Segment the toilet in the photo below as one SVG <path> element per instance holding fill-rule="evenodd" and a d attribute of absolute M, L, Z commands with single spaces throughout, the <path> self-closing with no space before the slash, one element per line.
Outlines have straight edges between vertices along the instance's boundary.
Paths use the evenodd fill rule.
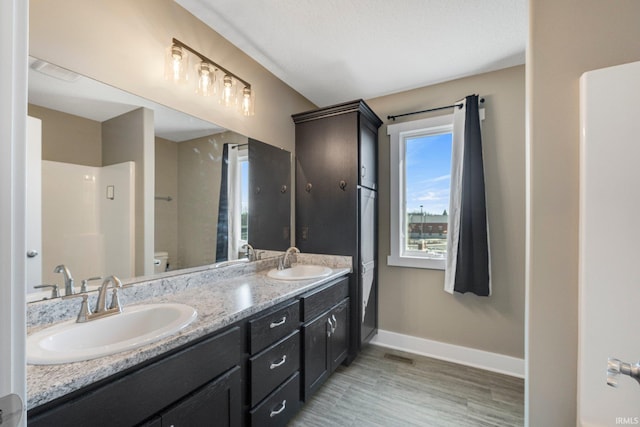
<path fill-rule="evenodd" d="M 154 273 L 161 273 L 167 271 L 169 267 L 168 258 L 168 252 L 164 251 L 158 251 L 154 253 Z"/>

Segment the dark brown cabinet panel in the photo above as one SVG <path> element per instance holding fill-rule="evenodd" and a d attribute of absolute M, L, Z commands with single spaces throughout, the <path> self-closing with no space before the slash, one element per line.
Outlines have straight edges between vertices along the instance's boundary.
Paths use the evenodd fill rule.
<path fill-rule="evenodd" d="M 348 328 L 349 322 L 349 312 L 348 299 L 342 302 L 333 309 L 329 314 L 331 320 L 330 325 L 331 336 L 330 337 L 329 356 L 331 364 L 331 371 L 335 370 L 345 359 L 347 357 L 349 338 L 349 332 Z"/>
<path fill-rule="evenodd" d="M 291 204 L 291 168 L 282 166 L 291 164 L 291 153 L 274 146 L 249 138 L 249 186 L 250 200 L 248 216 L 248 241 L 256 248 L 274 250 L 285 250 L 290 246 Z"/>
<path fill-rule="evenodd" d="M 250 411 L 251 426 L 262 427 L 276 427 L 285 426 L 290 419 L 297 413 L 301 406 L 300 395 L 300 374 L 296 372 L 284 384 L 279 387 L 257 407 Z"/>
<path fill-rule="evenodd" d="M 331 295 L 338 295 L 334 290 L 339 290 L 345 285 L 345 281 L 340 281 L 320 290 L 302 297 L 303 302 L 310 299 L 313 303 L 322 300 L 327 303 L 320 315 L 303 324 L 302 328 L 303 342 L 303 401 L 308 400 L 331 374 L 346 358 L 348 354 L 350 338 L 349 297 L 337 301 L 327 297 Z"/>
<path fill-rule="evenodd" d="M 296 300 L 288 304 L 283 307 L 274 309 L 259 317 L 249 321 L 250 347 L 250 353 L 254 354 L 260 351 L 299 328 L 300 324 L 299 301 Z"/>
<path fill-rule="evenodd" d="M 183 400 L 161 415 L 161 427 L 182 427 L 214 425 L 221 427 L 240 427 L 242 422 L 241 383 L 241 374 L 239 366 L 229 371 Z"/>
<path fill-rule="evenodd" d="M 296 246 L 303 252 L 352 256 L 353 262 L 353 273 L 349 285 L 350 306 L 349 353 L 347 361 L 353 360 L 362 345 L 370 340 L 377 332 L 377 248 L 378 130 L 382 122 L 364 101 L 360 100 L 293 115 L 296 126 Z M 368 272 L 367 277 L 362 277 L 363 268 Z"/>
<path fill-rule="evenodd" d="M 251 407 L 257 404 L 287 378 L 291 375 L 299 370 L 300 364 L 300 335 L 298 329 L 295 332 L 257 355 L 253 356 L 249 359 L 252 386 L 251 391 Z"/>
<path fill-rule="evenodd" d="M 234 366 L 239 364 L 242 352 L 241 332 L 239 327 L 235 327 L 197 343 L 104 384 L 89 387 L 65 398 L 64 404 L 52 402 L 28 413 L 28 426 L 92 426 L 136 425 L 149 418 L 215 378 Z"/>

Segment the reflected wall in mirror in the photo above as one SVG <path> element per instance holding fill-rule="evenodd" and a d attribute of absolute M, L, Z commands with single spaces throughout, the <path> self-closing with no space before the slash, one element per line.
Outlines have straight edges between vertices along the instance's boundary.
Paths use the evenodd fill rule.
<path fill-rule="evenodd" d="M 247 242 L 257 250 L 285 250 L 290 244 L 289 230 L 291 219 L 291 154 L 277 147 L 257 141 L 41 61 L 31 59 L 29 74 L 29 115 L 41 121 L 40 138 L 29 144 L 39 146 L 31 151 L 37 158 L 29 166 L 29 195 L 40 191 L 35 182 L 42 182 L 41 194 L 29 203 L 31 221 L 43 226 L 31 247 L 41 253 L 27 262 L 36 268 L 29 269 L 27 290 L 30 301 L 54 296 L 51 288 L 34 288 L 41 285 L 58 285 L 60 295 L 66 294 L 63 274 L 53 272 L 57 265 L 66 265 L 75 279 L 75 292 L 79 292 L 85 279 L 115 274 L 124 279 L 208 265 L 245 256 Z M 101 281 L 88 282 L 88 290 L 99 286 Z M 33 234 L 38 234 L 38 227 L 33 227 Z"/>

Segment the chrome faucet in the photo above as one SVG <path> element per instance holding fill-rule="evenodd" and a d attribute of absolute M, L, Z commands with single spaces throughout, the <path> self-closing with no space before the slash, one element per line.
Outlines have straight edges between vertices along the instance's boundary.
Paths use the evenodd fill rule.
<path fill-rule="evenodd" d="M 74 280 L 69 269 L 63 264 L 55 267 L 54 269 L 54 273 L 62 273 L 63 275 L 65 290 L 65 295 L 71 295 L 75 293 L 74 284 Z"/>
<path fill-rule="evenodd" d="M 83 293 L 88 291 L 88 284 L 90 281 L 101 280 L 104 278 L 101 276 L 95 276 L 97 277 L 92 277 L 87 279 L 83 279 L 81 283 L 81 285 L 80 292 Z"/>
<path fill-rule="evenodd" d="M 289 247 L 285 252 L 283 256 L 280 259 L 278 267 L 278 270 L 283 270 L 291 267 L 290 255 L 293 253 L 300 253 L 299 249 L 295 247 Z"/>
<path fill-rule="evenodd" d="M 88 305 L 88 293 L 83 293 L 72 295 L 65 295 L 63 299 L 82 297 L 82 302 L 81 307 L 76 322 L 81 323 L 116 314 L 123 312 L 120 304 L 117 290 L 122 287 L 121 281 L 115 276 L 107 276 L 99 289 L 97 301 L 95 310 L 92 312 Z M 106 295 L 110 284 L 113 284 L 113 288 L 111 302 L 109 306 L 107 306 L 107 297 Z"/>
<path fill-rule="evenodd" d="M 246 255 L 248 260 L 251 261 L 255 261 L 256 259 L 256 253 L 252 245 L 248 243 L 244 245 L 243 244 L 242 249 L 246 249 Z"/>
<path fill-rule="evenodd" d="M 60 296 L 59 293 L 58 285 L 56 284 L 43 284 L 41 285 L 34 286 L 34 289 L 36 289 L 51 288 L 51 298 L 57 298 Z"/>
<path fill-rule="evenodd" d="M 122 284 L 119 278 L 113 275 L 105 278 L 99 290 L 98 297 L 96 305 L 94 312 L 96 314 L 109 311 L 110 310 L 116 310 L 118 313 L 122 311 L 119 300 L 118 293 L 118 288 L 122 288 Z M 106 303 L 107 295 L 107 291 L 111 282 L 113 285 L 112 297 L 110 305 L 107 308 L 107 301 Z"/>

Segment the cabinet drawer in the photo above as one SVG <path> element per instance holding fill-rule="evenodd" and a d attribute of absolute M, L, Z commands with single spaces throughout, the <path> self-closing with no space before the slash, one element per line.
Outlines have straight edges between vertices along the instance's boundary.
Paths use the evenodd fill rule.
<path fill-rule="evenodd" d="M 303 317 L 303 322 L 308 322 L 324 312 L 348 296 L 348 277 L 346 277 L 337 281 L 303 295 L 301 298 Z"/>
<path fill-rule="evenodd" d="M 255 354 L 284 337 L 288 335 L 299 327 L 300 323 L 299 306 L 297 299 L 286 306 L 249 321 L 249 332 L 250 354 Z"/>
<path fill-rule="evenodd" d="M 283 385 L 279 387 L 257 407 L 250 411 L 251 425 L 257 427 L 270 426 L 268 427 L 285 426 L 290 419 L 297 413 L 301 405 L 300 396 L 300 376 L 297 371 L 293 376 L 286 381 Z"/>
<path fill-rule="evenodd" d="M 251 398 L 251 406 L 254 406 L 270 393 L 287 378 L 299 369 L 300 363 L 300 335 L 298 329 L 295 332 L 257 355 L 253 356 L 249 360 L 251 380 L 251 390 L 250 394 Z"/>
<path fill-rule="evenodd" d="M 99 387 L 82 391 L 73 399 L 62 404 L 57 404 L 49 411 L 36 415 L 29 413 L 28 426 L 125 426 L 136 425 L 210 381 L 240 362 L 242 340 L 239 326 L 205 340 Z"/>

